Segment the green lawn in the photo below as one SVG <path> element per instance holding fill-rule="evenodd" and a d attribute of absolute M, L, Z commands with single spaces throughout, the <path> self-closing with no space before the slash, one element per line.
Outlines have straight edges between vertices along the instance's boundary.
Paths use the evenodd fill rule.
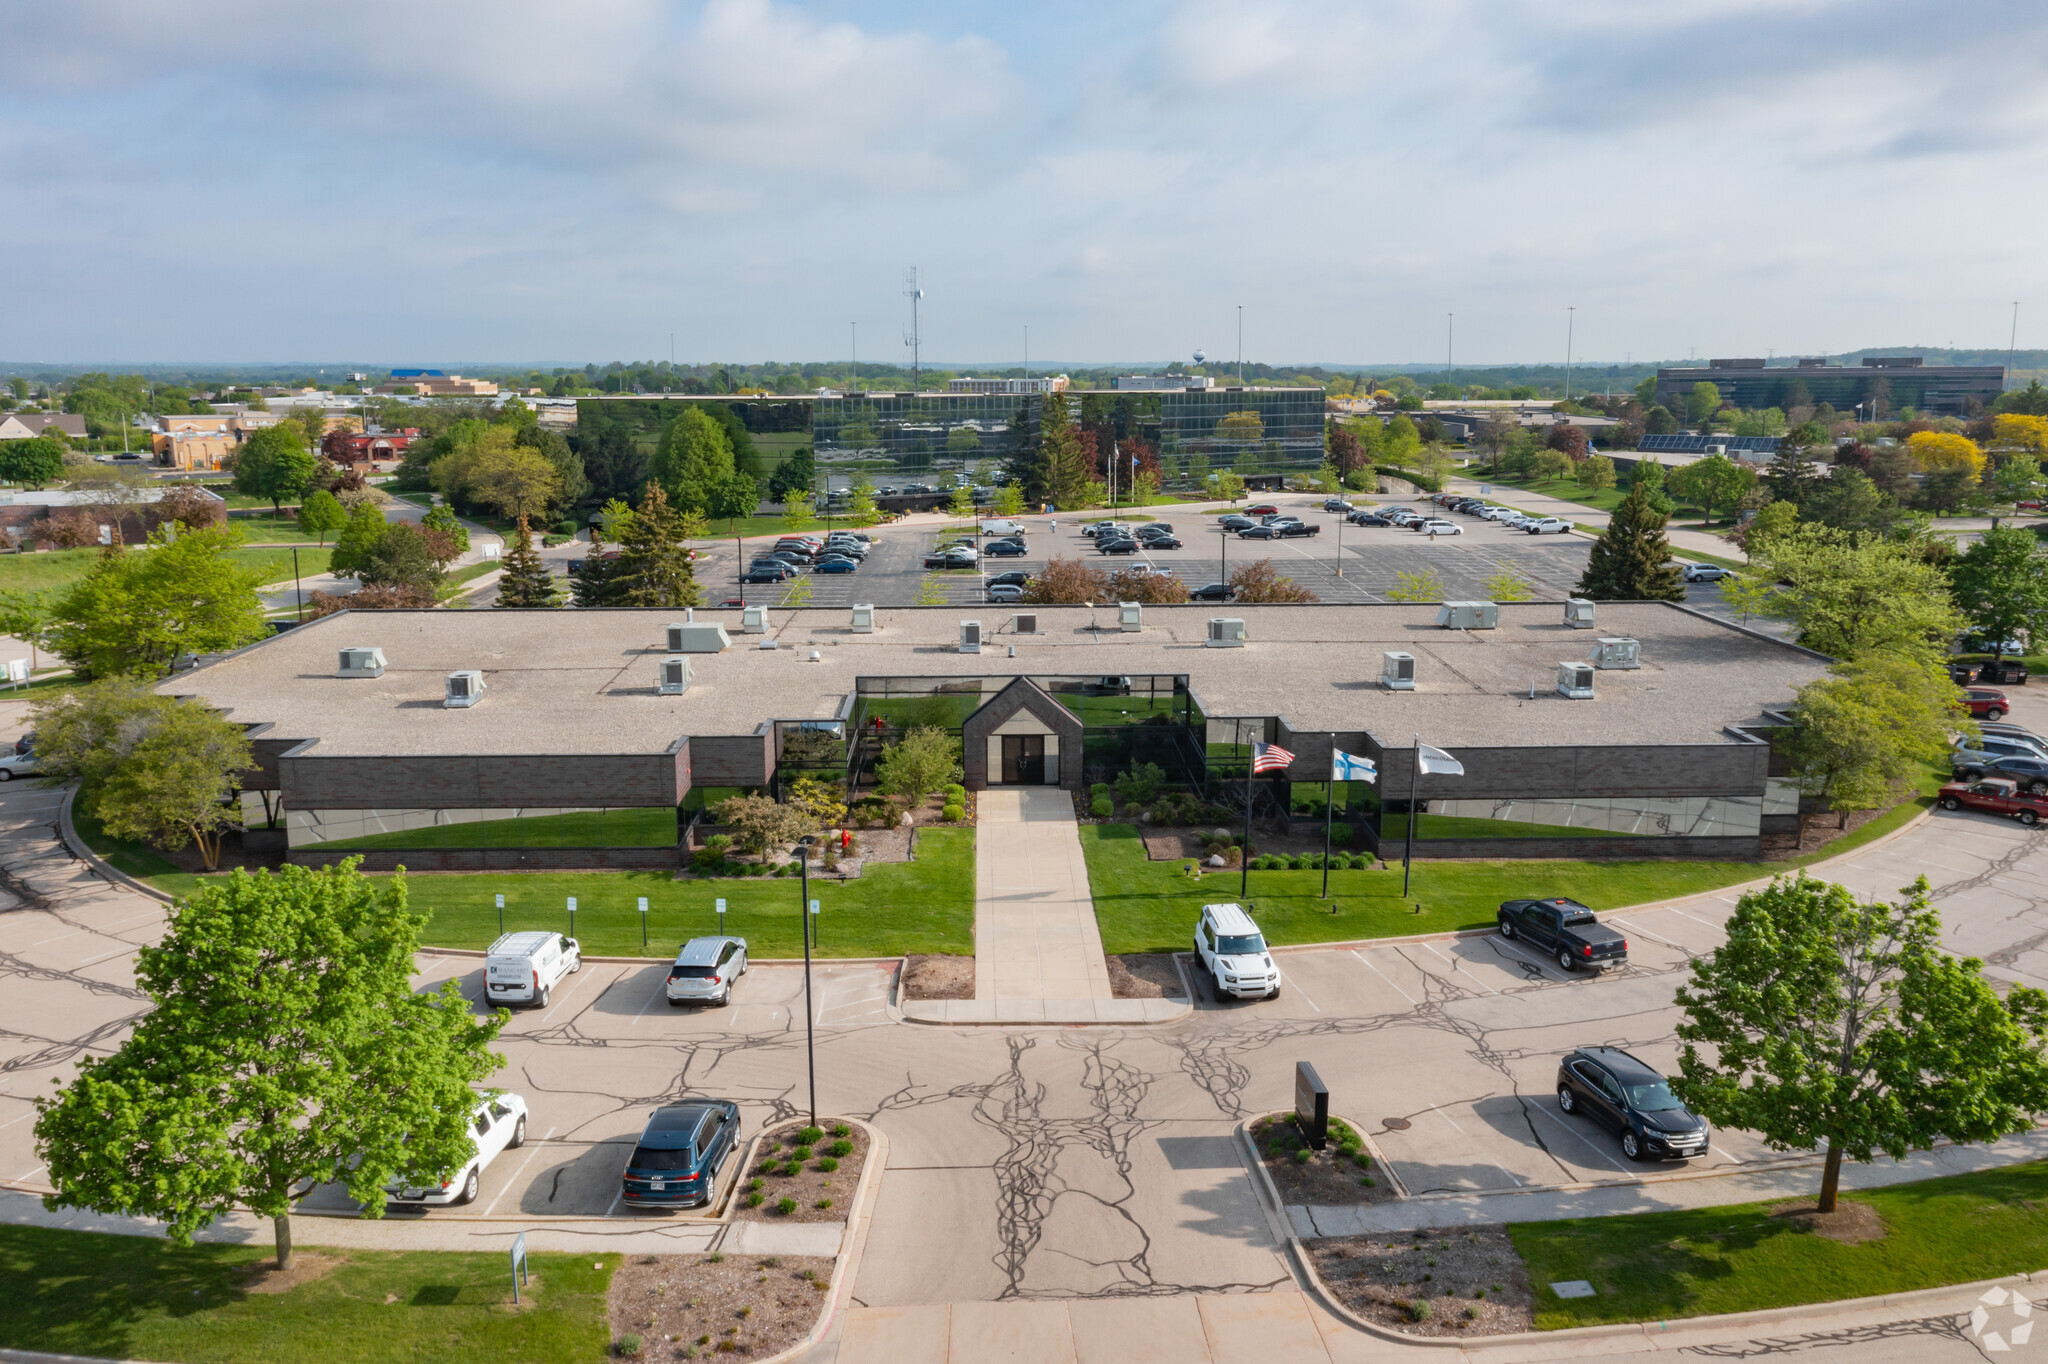
<path fill-rule="evenodd" d="M 2032 1163 L 1843 1195 L 1877 1209 L 1888 1234 L 1860 1245 L 1843 1244 L 1785 1224 L 1765 1203 L 1509 1225 L 1508 1230 L 1536 1288 L 1535 1325 L 1550 1329 L 1728 1313 L 1902 1292 L 2037 1270 L 2048 1263 L 2048 1163 Z M 1592 1283 L 1595 1297 L 1558 1300 L 1546 1285 L 1581 1279 Z"/>
<path fill-rule="evenodd" d="M 38 591 L 62 589 L 83 578 L 102 549 L 91 548 L 0 555 L 0 591 Z M 242 566 L 258 570 L 265 584 L 290 579 L 293 571 L 291 549 L 242 547 L 229 551 L 229 557 Z M 309 541 L 298 552 L 301 576 L 309 577 L 326 572 L 332 550 L 318 548 Z"/>
<path fill-rule="evenodd" d="M 243 548 L 229 551 L 229 557 L 245 567 L 255 569 L 260 575 L 259 582 L 266 584 L 291 581 L 294 573 L 294 555 L 291 549 L 266 548 Z M 297 550 L 297 572 L 302 579 L 327 573 L 333 551 L 309 545 Z"/>
<path fill-rule="evenodd" d="M 423 1364 L 495 1358 L 525 1361 L 598 1361 L 610 1343 L 605 1294 L 619 1257 L 607 1253 L 530 1256 L 533 1279 L 521 1290 L 524 1306 L 511 1306 L 508 1261 L 503 1253 L 345 1251 L 345 1261 L 325 1275 L 280 1294 L 244 1292 L 248 1272 L 271 1258 L 267 1246 L 198 1245 L 181 1250 L 160 1239 L 0 1225 L 0 1294 L 13 1306 L 0 1317 L 0 1346 L 125 1359 L 313 1364 Z"/>
<path fill-rule="evenodd" d="M 229 522 L 250 544 L 284 543 L 319 546 L 321 537 L 306 534 L 298 528 L 296 514 L 289 512 L 277 516 L 266 510 L 260 514 L 231 516 Z M 329 530 L 324 538 L 330 545 L 336 534 Z"/>
<path fill-rule="evenodd" d="M 83 810 L 74 801 L 73 816 L 74 826 L 86 845 L 117 869 L 171 895 L 187 895 L 202 881 L 200 874 L 184 872 L 147 846 L 107 834 L 96 817 Z"/>

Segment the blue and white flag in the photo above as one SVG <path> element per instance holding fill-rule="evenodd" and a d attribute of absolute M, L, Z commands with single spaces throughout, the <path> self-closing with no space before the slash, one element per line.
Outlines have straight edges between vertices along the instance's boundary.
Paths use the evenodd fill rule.
<path fill-rule="evenodd" d="M 1377 767 L 1371 760 L 1339 750 L 1333 750 L 1332 761 L 1332 779 L 1338 781 L 1362 781 L 1372 783 L 1377 780 Z"/>

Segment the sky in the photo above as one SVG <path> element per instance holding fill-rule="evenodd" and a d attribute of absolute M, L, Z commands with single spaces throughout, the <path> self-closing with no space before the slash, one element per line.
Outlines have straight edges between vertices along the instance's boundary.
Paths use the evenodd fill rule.
<path fill-rule="evenodd" d="M 877 4 L 634 0 L 355 0 L 350 5 L 238 0 L 23 0 L 5 10 L 0 152 L 11 209 L 0 217 L 0 362 L 356 362 L 381 365 L 708 360 L 908 360 L 905 268 L 920 269 L 922 356 L 931 365 L 1021 361 L 1082 364 L 1237 356 L 1263 362 L 1360 364 L 1443 359 L 1472 364 L 1700 357 L 1835 352 L 1867 345 L 2005 346 L 2018 300 L 2018 345 L 2048 346 L 2048 7 L 2035 0 L 1310 0 Z"/>

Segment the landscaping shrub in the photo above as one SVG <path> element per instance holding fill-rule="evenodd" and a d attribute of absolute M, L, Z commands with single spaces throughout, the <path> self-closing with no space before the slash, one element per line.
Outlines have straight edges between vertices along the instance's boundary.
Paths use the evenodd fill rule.
<path fill-rule="evenodd" d="M 557 534 L 573 538 L 577 533 L 579 528 L 575 520 L 565 518 L 557 523 L 555 530 Z"/>
<path fill-rule="evenodd" d="M 947 804 L 964 804 L 967 795 L 966 788 L 962 785 L 955 783 L 947 786 L 942 790 L 942 796 Z"/>
<path fill-rule="evenodd" d="M 622 1357 L 636 1358 L 641 1355 L 643 1348 L 643 1340 L 640 1335 L 629 1333 L 620 1337 L 615 1344 L 615 1352 Z"/>
<path fill-rule="evenodd" d="M 964 805 L 956 803 L 948 803 L 942 807 L 941 817 L 946 823 L 957 823 L 963 821 L 965 817 Z"/>
<path fill-rule="evenodd" d="M 816 1164 L 816 1168 L 820 1171 L 828 1173 L 836 1171 L 839 1166 L 839 1161 L 835 1158 L 827 1156 L 819 1159 Z"/>
<path fill-rule="evenodd" d="M 1121 773 L 1115 781 L 1115 796 L 1128 805 L 1142 806 L 1152 803 L 1165 779 L 1165 773 L 1157 764 L 1146 763 Z"/>
<path fill-rule="evenodd" d="M 795 1136 L 795 1140 L 798 1145 L 807 1146 L 814 1145 L 822 1139 L 825 1134 L 822 1128 L 815 1126 L 806 1126 L 798 1131 Z"/>
<path fill-rule="evenodd" d="M 849 1140 L 840 1139 L 832 1142 L 826 1149 L 829 1154 L 834 1157 L 843 1157 L 852 1153 L 853 1145 Z M 847 1130 L 842 1127 L 834 1130 Z"/>
<path fill-rule="evenodd" d="M 776 1205 L 778 1211 L 785 1215 L 794 1213 L 798 1207 L 797 1201 L 791 1197 L 783 1197 Z"/>
<path fill-rule="evenodd" d="M 1351 824 L 1344 821 L 1333 821 L 1331 825 L 1331 839 L 1333 846 L 1340 846 L 1347 845 L 1353 840 L 1354 832 Z"/>
<path fill-rule="evenodd" d="M 1113 803 L 1108 795 L 1097 795 L 1091 800 L 1090 811 L 1093 817 L 1107 819 L 1113 814 Z"/>
<path fill-rule="evenodd" d="M 1098 782 L 1091 785 L 1090 790 L 1091 801 L 1097 799 L 1109 799 L 1112 795 L 1112 787 L 1107 783 Z"/>

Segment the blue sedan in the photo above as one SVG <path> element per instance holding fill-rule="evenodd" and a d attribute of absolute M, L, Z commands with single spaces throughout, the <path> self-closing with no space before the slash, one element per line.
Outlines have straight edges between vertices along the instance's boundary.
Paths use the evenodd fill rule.
<path fill-rule="evenodd" d="M 855 560 L 845 557 L 834 557 L 821 560 L 814 566 L 814 572 L 821 574 L 855 573 L 860 565 Z"/>
<path fill-rule="evenodd" d="M 728 1100 L 699 1099 L 663 1106 L 653 1112 L 623 1172 L 622 1203 L 637 1207 L 668 1207 L 714 1203 L 716 1173 L 737 1148 L 741 1125 L 738 1105 Z"/>

